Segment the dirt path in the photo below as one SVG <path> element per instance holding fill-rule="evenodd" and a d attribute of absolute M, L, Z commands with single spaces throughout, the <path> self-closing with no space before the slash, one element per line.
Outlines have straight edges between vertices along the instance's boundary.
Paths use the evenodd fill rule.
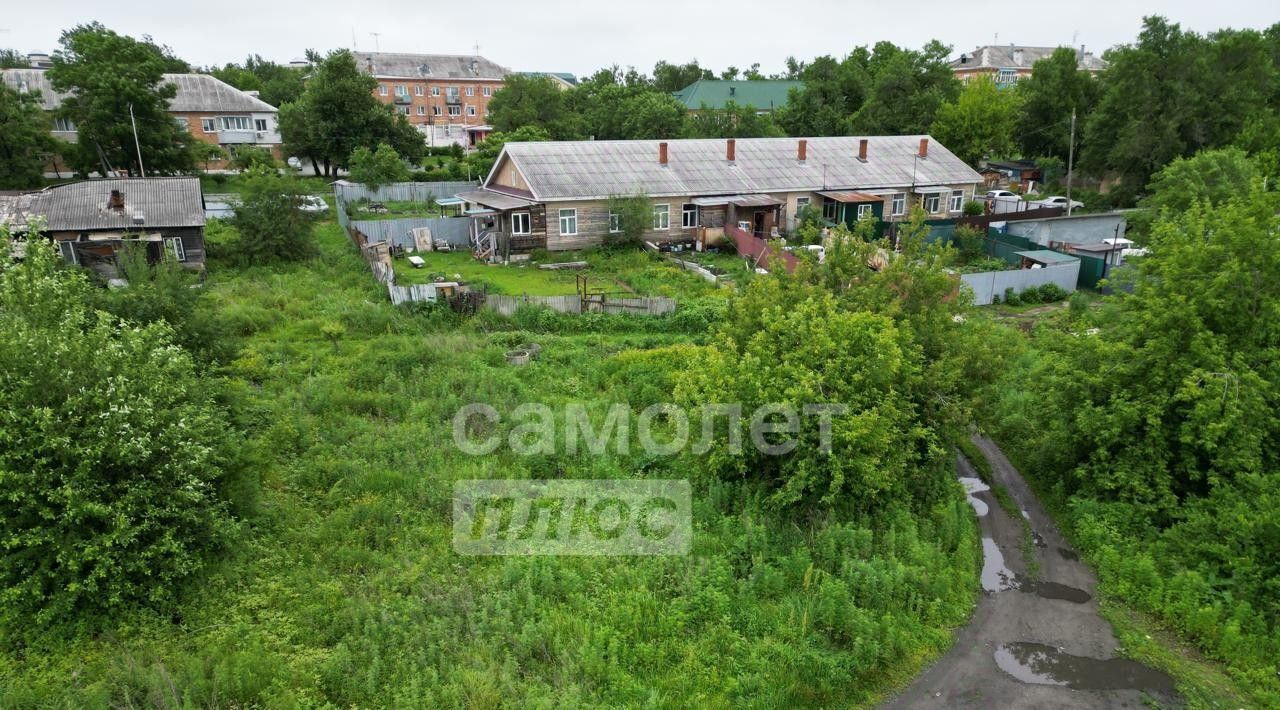
<path fill-rule="evenodd" d="M 1117 642 L 1108 623 L 1099 616 L 1095 593 L 1097 579 L 1063 538 L 1019 474 L 991 439 L 975 437 L 974 442 L 992 465 L 993 482 L 1005 488 L 1030 524 L 1039 574 L 1033 580 L 1026 565 L 1023 522 L 1005 512 L 965 459 L 960 458 L 960 473 L 978 517 L 984 545 L 983 591 L 969 624 L 957 632 L 954 647 L 897 696 L 884 705 L 888 708 L 1143 708 L 1153 702 L 1164 708 L 1183 705 L 1168 676 L 1126 659 L 1116 658 Z"/>

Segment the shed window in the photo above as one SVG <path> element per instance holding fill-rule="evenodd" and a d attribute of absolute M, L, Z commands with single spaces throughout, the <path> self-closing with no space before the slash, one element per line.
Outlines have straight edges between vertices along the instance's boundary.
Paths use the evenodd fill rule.
<path fill-rule="evenodd" d="M 906 197 L 905 193 L 895 193 L 892 195 L 891 208 L 891 216 L 900 216 L 905 214 Z"/>
<path fill-rule="evenodd" d="M 174 238 L 168 238 L 165 240 L 168 244 L 171 251 L 178 262 L 183 262 L 186 260 L 184 247 L 181 239 L 176 237 Z"/>
<path fill-rule="evenodd" d="M 698 205 L 691 203 L 686 203 L 682 205 L 682 228 L 694 228 L 698 226 Z"/>
<path fill-rule="evenodd" d="M 511 231 L 513 235 L 527 235 L 531 233 L 530 224 L 530 213 L 526 212 L 519 212 L 511 214 Z M 562 217 L 562 226 L 563 224 L 563 215 Z"/>
<path fill-rule="evenodd" d="M 569 209 L 560 209 L 559 214 L 560 234 L 569 236 L 576 235 L 578 231 L 576 209 L 571 208 Z"/>
<path fill-rule="evenodd" d="M 653 206 L 653 213 L 652 228 L 655 230 L 669 230 L 670 226 L 670 205 L 666 204 L 658 204 Z"/>
<path fill-rule="evenodd" d="M 619 214 L 615 212 L 609 212 L 609 232 L 614 234 L 622 232 L 621 222 L 621 218 Z"/>
<path fill-rule="evenodd" d="M 959 212 L 963 209 L 964 195 L 964 190 L 953 190 L 951 194 L 949 207 L 951 212 Z"/>
<path fill-rule="evenodd" d="M 75 251 L 74 241 L 59 241 L 58 243 L 60 252 L 65 262 L 72 264 L 78 264 L 78 257 Z"/>

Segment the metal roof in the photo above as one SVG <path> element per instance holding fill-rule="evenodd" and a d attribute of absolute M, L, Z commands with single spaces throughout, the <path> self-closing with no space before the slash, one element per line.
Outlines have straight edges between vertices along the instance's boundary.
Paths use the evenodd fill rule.
<path fill-rule="evenodd" d="M 538 200 L 603 199 L 612 195 L 687 196 L 852 189 L 857 190 L 939 184 L 973 184 L 981 181 L 980 175 L 931 137 L 922 135 L 868 136 L 868 161 L 857 160 L 860 136 L 805 138 L 738 138 L 734 163 L 727 162 L 725 139 L 538 142 L 508 142 L 502 155 L 512 160 L 531 188 L 531 197 Z M 921 138 L 929 138 L 928 158 L 915 158 Z M 659 142 L 668 143 L 668 165 L 659 164 Z M 807 141 L 806 161 L 797 160 L 797 141 Z M 495 179 L 492 172 L 485 186 Z"/>
<path fill-rule="evenodd" d="M 491 207 L 500 210 L 505 210 L 531 206 L 534 202 L 517 197 L 487 190 L 478 190 L 460 193 L 455 196 L 462 200 Z"/>
<path fill-rule="evenodd" d="M 0 194 L 0 226 L 7 225 L 15 232 L 24 230 L 29 218 L 33 213 L 34 202 L 38 199 L 39 193 L 20 193 L 18 194 Z"/>
<path fill-rule="evenodd" d="M 159 178 L 132 178 L 83 181 L 51 188 L 41 193 L 32 212 L 45 215 L 49 231 L 75 231 L 199 227 L 205 225 L 205 212 L 199 179 L 195 177 L 163 177 Z M 108 204 L 112 190 L 121 191 L 124 202 L 123 210 L 109 209 Z M 140 225 L 135 218 L 141 218 Z"/>
<path fill-rule="evenodd" d="M 950 63 L 952 70 L 995 69 L 1004 68 L 1015 69 L 1031 69 L 1036 62 L 1053 54 L 1060 47 L 1041 47 L 1006 45 L 979 46 Z M 1099 71 L 1106 68 L 1107 64 L 1104 60 L 1090 52 L 1077 51 L 1078 69 L 1089 71 Z"/>
<path fill-rule="evenodd" d="M 163 74 L 164 81 L 177 85 L 177 93 L 170 103 L 169 111 L 246 112 L 275 113 L 277 109 L 261 100 L 229 85 L 210 75 L 200 74 Z M 45 70 L 39 69 L 0 69 L 5 84 L 19 91 L 40 91 L 44 110 L 56 110 L 69 93 L 54 91 Z"/>
<path fill-rule="evenodd" d="M 479 55 L 447 55 L 369 52 L 353 52 L 357 67 L 364 73 L 380 78 L 429 79 L 464 79 L 503 80 L 511 71 Z"/>
<path fill-rule="evenodd" d="M 876 202 L 883 202 L 883 196 L 853 191 L 821 191 L 818 194 L 838 202 L 847 203 Z"/>
<path fill-rule="evenodd" d="M 691 84 L 678 91 L 673 92 L 673 96 L 690 110 L 698 110 L 702 108 L 722 109 L 730 100 L 740 106 L 751 106 L 759 110 L 770 110 L 787 104 L 790 89 L 803 89 L 803 82 L 792 80 L 716 80 L 702 79 Z"/>
<path fill-rule="evenodd" d="M 1080 260 L 1076 257 L 1049 250 L 1032 250 L 1013 252 L 1017 255 L 1039 263 L 1050 265 Z"/>

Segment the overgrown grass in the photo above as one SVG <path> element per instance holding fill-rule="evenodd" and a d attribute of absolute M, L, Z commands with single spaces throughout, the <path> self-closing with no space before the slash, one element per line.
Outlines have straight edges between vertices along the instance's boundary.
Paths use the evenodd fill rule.
<path fill-rule="evenodd" d="M 450 419 L 461 405 L 484 401 L 505 412 L 522 402 L 583 402 L 596 414 L 608 404 L 653 398 L 655 379 L 628 369 L 624 353 L 705 340 L 706 322 L 615 317 L 556 321 L 545 330 L 538 310 L 510 320 L 486 316 L 463 322 L 443 310 L 416 311 L 393 308 L 336 226 L 320 227 L 321 255 L 308 264 L 230 269 L 214 261 L 207 290 L 239 354 L 222 369 L 239 423 L 269 456 L 263 471 L 262 512 L 236 551 L 187 591 L 179 614 L 162 618 L 143 610 L 115 620 L 100 635 L 57 638 L 0 653 L 0 707 L 213 706 L 449 707 L 674 706 L 859 706 L 907 679 L 950 644 L 950 628 L 963 622 L 971 609 L 979 557 L 972 515 L 960 495 L 927 510 L 890 509 L 873 517 L 837 520 L 821 516 L 790 519 L 762 512 L 742 487 L 701 478 L 690 459 L 604 454 L 518 456 L 505 449 L 483 457 L 464 456 L 452 443 Z M 637 476 L 694 480 L 695 543 L 688 557 L 461 557 L 452 551 L 450 511 L 453 481 L 477 478 L 620 478 Z M 508 367 L 501 355 L 513 345 L 533 340 L 543 346 L 540 360 L 521 368 Z"/>

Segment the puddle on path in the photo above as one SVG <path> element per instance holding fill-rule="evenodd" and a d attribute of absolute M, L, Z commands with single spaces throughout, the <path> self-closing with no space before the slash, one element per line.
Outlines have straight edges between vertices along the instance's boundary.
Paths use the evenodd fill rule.
<path fill-rule="evenodd" d="M 980 577 L 983 590 L 990 592 L 998 592 L 1020 588 L 1022 584 L 1018 576 L 1005 565 L 1003 556 L 998 546 L 992 538 L 986 536 L 982 539 L 983 549 L 983 566 Z"/>
<path fill-rule="evenodd" d="M 1129 659 L 1117 658 L 1106 660 L 1068 654 L 1052 646 L 1036 643 L 1016 642 L 1003 645 L 993 654 L 998 667 L 1021 682 L 1032 684 L 1065 686 L 1076 690 L 1107 690 L 1132 689 L 1173 694 L 1174 686 L 1172 678 L 1161 672 Z"/>
<path fill-rule="evenodd" d="M 1053 582 L 1042 582 L 1032 581 L 1014 572 L 1005 565 L 1003 555 L 999 547 L 992 538 L 985 536 L 982 540 L 983 546 L 983 566 L 980 577 L 983 591 L 995 593 L 1012 590 L 1035 594 L 1043 598 L 1065 601 L 1078 604 L 1088 602 L 1092 596 L 1084 590 Z"/>
<path fill-rule="evenodd" d="M 975 494 L 991 490 L 988 486 L 978 478 L 970 477 L 960 477 L 959 480 L 965 490 L 969 504 L 975 509 L 975 514 L 979 517 L 985 517 L 989 511 L 989 507 L 987 503 L 981 499 L 977 498 Z"/>
<path fill-rule="evenodd" d="M 1027 589 L 1024 585 L 1023 591 L 1032 591 L 1042 598 L 1062 600 L 1078 604 L 1088 602 L 1091 598 L 1090 594 L 1081 589 L 1053 582 L 1036 582 L 1031 585 L 1034 589 Z"/>

